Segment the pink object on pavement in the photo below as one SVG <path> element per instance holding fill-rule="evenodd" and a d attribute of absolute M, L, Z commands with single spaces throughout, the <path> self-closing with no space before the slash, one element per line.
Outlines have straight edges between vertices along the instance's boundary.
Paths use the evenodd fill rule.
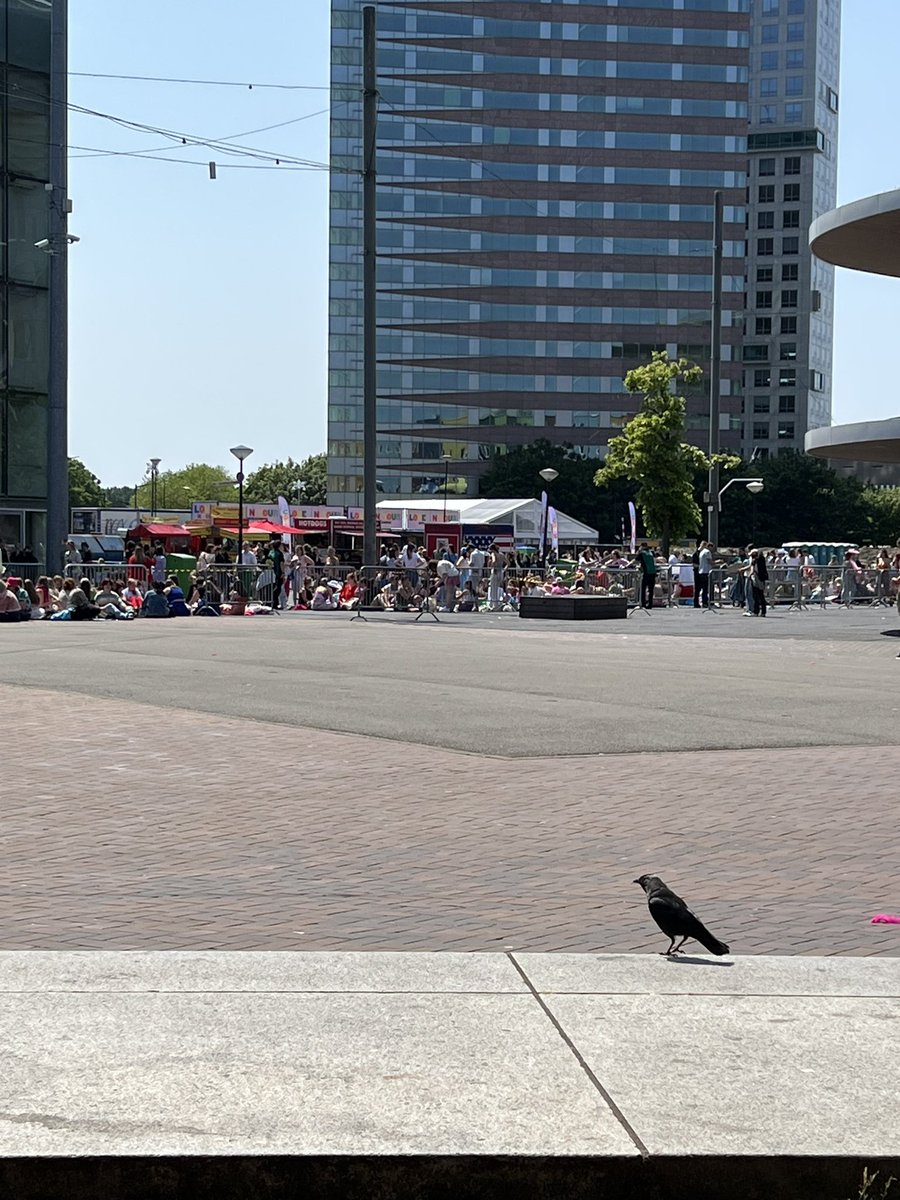
<path fill-rule="evenodd" d="M 900 925 L 900 916 L 891 914 L 877 914 L 872 918 L 870 923 L 875 924 L 896 924 Z"/>

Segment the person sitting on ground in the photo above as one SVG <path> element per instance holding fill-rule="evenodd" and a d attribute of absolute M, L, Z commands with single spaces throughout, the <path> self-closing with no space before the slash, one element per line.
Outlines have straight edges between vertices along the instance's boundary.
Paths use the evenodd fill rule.
<path fill-rule="evenodd" d="M 323 611 L 332 610 L 338 607 L 333 595 L 332 590 L 327 582 L 323 581 L 317 586 L 313 595 L 312 604 L 312 611 Z"/>
<path fill-rule="evenodd" d="M 408 611 L 413 608 L 417 607 L 417 596 L 408 574 L 404 572 L 398 581 L 396 591 L 394 597 L 394 607 L 396 611 Z"/>
<path fill-rule="evenodd" d="M 461 613 L 473 612 L 477 612 L 479 608 L 478 597 L 472 579 L 467 580 L 460 593 L 457 607 L 457 611 Z"/>
<path fill-rule="evenodd" d="M 94 595 L 94 602 L 100 609 L 104 617 L 111 619 L 133 619 L 134 611 L 115 590 L 110 579 L 106 578 L 101 581 L 99 590 Z"/>
<path fill-rule="evenodd" d="M 160 618 L 167 618 L 171 616 L 169 609 L 168 599 L 165 593 L 165 586 L 163 581 L 156 581 L 145 597 L 141 611 L 143 617 Z"/>
<path fill-rule="evenodd" d="M 82 621 L 94 620 L 101 615 L 101 609 L 95 604 L 90 601 L 81 586 L 68 587 L 69 583 L 75 584 L 73 580 L 67 579 L 65 583 L 67 592 L 67 599 L 71 620 Z"/>
<path fill-rule="evenodd" d="M 220 605 L 219 610 L 223 616 L 232 615 L 237 616 L 241 616 L 245 615 L 248 599 L 237 589 L 232 589 L 227 602 Z M 199 615 L 199 611 L 194 615 Z"/>
<path fill-rule="evenodd" d="M 550 595 L 565 595 L 569 594 L 569 590 L 565 585 L 561 577 L 556 576 L 553 580 L 550 590 Z"/>
<path fill-rule="evenodd" d="M 347 577 L 340 592 L 339 599 L 340 607 L 344 609 L 352 609 L 357 607 L 359 603 L 359 586 L 355 572 L 349 572 Z"/>
<path fill-rule="evenodd" d="M 29 579 L 24 579 L 23 584 L 24 588 L 29 597 L 31 608 L 31 620 L 39 620 L 44 619 L 48 612 L 42 601 L 41 595 L 38 591 L 36 585 Z"/>
<path fill-rule="evenodd" d="M 4 581 L 0 580 L 0 623 L 19 623 L 22 618 L 21 607 L 15 593 L 9 589 Z"/>
<path fill-rule="evenodd" d="M 136 580 L 132 578 L 129 578 L 122 593 L 122 599 L 131 609 L 137 613 L 141 610 L 143 603 L 143 596 Z"/>
<path fill-rule="evenodd" d="M 29 595 L 24 586 L 23 581 L 20 577 L 12 576 L 8 576 L 6 580 L 7 587 L 16 597 L 19 602 L 21 614 L 22 612 L 21 620 L 26 621 L 31 619 L 31 600 Z"/>
<path fill-rule="evenodd" d="M 175 577 L 170 577 L 167 582 L 166 591 L 169 607 L 170 614 L 173 616 L 190 616 L 191 612 L 185 600 L 184 593 L 178 581 Z"/>
<path fill-rule="evenodd" d="M 83 592 L 88 603 L 92 603 L 94 590 L 90 579 L 87 575 L 83 575 L 77 584 Z"/>

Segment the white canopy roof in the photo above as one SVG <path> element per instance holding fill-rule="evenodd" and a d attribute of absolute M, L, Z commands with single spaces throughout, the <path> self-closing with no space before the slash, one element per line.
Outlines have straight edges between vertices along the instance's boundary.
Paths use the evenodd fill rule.
<path fill-rule="evenodd" d="M 514 499 L 490 498 L 470 499 L 450 497 L 425 496 L 406 501 L 381 500 L 377 506 L 379 510 L 388 511 L 406 508 L 420 512 L 442 512 L 446 506 L 447 515 L 458 514 L 462 524 L 484 524 L 513 525 L 516 539 L 536 541 L 540 517 L 540 502 L 534 498 Z M 557 510 L 560 542 L 595 543 L 600 539 L 597 530 Z"/>

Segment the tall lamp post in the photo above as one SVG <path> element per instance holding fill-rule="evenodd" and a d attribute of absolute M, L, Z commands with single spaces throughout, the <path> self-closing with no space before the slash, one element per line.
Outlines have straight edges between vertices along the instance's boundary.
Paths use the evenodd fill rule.
<path fill-rule="evenodd" d="M 158 471 L 159 465 L 162 460 L 159 458 L 152 458 L 150 461 L 151 485 L 151 516 L 155 518 L 157 511 L 157 499 Z"/>
<path fill-rule="evenodd" d="M 444 473 L 443 504 L 443 520 L 446 524 L 447 516 L 447 496 L 449 477 L 449 465 L 452 460 L 452 456 L 445 454 L 440 457 L 444 463 L 445 468 Z"/>
<path fill-rule="evenodd" d="M 230 453 L 238 459 L 239 467 L 237 478 L 239 495 L 238 500 L 238 530 L 237 547 L 235 563 L 236 567 L 235 575 L 236 579 L 240 580 L 239 569 L 242 554 L 243 532 L 243 495 L 244 473 L 243 467 L 245 459 L 253 453 L 252 449 L 243 445 L 239 445 L 230 449 Z"/>
<path fill-rule="evenodd" d="M 540 476 L 546 485 L 547 503 L 542 512 L 540 553 L 542 568 L 546 566 L 548 522 L 549 514 L 549 491 L 550 485 L 558 476 L 559 472 L 552 468 L 547 467 L 539 471 Z"/>
<path fill-rule="evenodd" d="M 717 492 L 714 502 L 715 506 L 716 524 L 716 529 L 718 532 L 718 517 L 721 510 L 722 497 L 732 484 L 741 483 L 745 484 L 748 491 L 753 495 L 754 499 L 764 489 L 764 480 L 758 477 L 736 477 L 727 481 L 723 487 Z M 714 504 L 710 503 L 710 509 L 712 510 Z"/>

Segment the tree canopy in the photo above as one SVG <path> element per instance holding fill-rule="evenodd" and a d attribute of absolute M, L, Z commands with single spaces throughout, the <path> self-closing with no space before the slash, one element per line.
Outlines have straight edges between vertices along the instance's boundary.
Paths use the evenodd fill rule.
<path fill-rule="evenodd" d="M 244 494 L 247 501 L 266 504 L 276 502 L 279 495 L 283 496 L 291 503 L 314 505 L 325 503 L 327 490 L 326 479 L 327 469 L 326 454 L 321 453 L 308 457 L 298 464 L 289 457 L 286 461 L 262 465 L 249 475 L 245 483 Z"/>
<path fill-rule="evenodd" d="M 695 496 L 695 472 L 709 469 L 710 459 L 700 449 L 683 441 L 687 401 L 673 390 L 673 385 L 694 383 L 701 377 L 701 369 L 684 358 L 671 360 L 666 351 L 654 351 L 650 362 L 628 372 L 624 380 L 626 391 L 643 395 L 640 411 L 628 422 L 620 436 L 610 439 L 606 461 L 596 475 L 597 485 L 604 485 L 616 479 L 628 479 L 635 487 L 635 501 L 649 535 L 659 538 L 664 553 L 668 553 L 670 541 L 700 530 L 702 518 Z M 726 455 L 717 455 L 716 460 L 726 465 L 739 461 Z"/>
<path fill-rule="evenodd" d="M 68 476 L 69 508 L 90 508 L 103 506 L 103 489 L 99 479 L 93 475 L 80 459 L 72 457 L 68 458 Z"/>
<path fill-rule="evenodd" d="M 176 511 L 188 508 L 194 503 L 216 499 L 234 499 L 233 476 L 224 466 L 193 463 L 179 470 L 160 472 L 157 479 L 157 511 L 171 510 Z M 152 502 L 152 483 L 149 474 L 138 488 L 138 502 L 141 508 L 148 509 Z"/>

